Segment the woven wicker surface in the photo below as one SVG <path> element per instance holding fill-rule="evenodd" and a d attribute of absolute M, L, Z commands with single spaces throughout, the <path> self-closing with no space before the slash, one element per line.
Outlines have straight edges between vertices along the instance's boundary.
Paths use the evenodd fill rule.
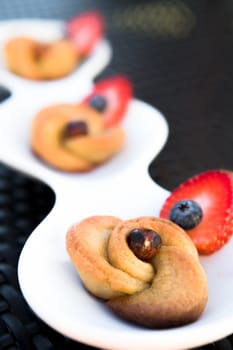
<path fill-rule="evenodd" d="M 233 6 L 231 2 L 223 0 L 181 1 L 140 1 L 120 0 L 116 1 L 66 0 L 47 1 L 43 0 L 1 0 L 0 20 L 9 18 L 32 17 L 66 19 L 79 12 L 90 9 L 101 10 L 106 19 L 108 37 L 114 49 L 114 55 L 112 61 L 101 77 L 120 72 L 128 74 L 133 81 L 136 96 L 160 109 L 166 116 L 170 129 L 169 140 L 160 154 L 151 164 L 150 171 L 152 178 L 161 185 L 169 189 L 193 174 L 209 168 L 226 168 L 233 169 L 233 160 L 231 152 L 233 145 L 232 131 L 233 91 L 233 48 L 232 44 L 233 30 Z M 1 164 L 0 169 L 0 349 L 40 350 L 55 349 L 53 350 L 92 349 L 84 345 L 74 342 L 57 333 L 38 319 L 28 307 L 19 289 L 17 277 L 17 265 L 19 255 L 25 241 L 31 232 L 52 208 L 54 201 L 54 194 L 47 186 Z M 222 340 L 201 349 L 233 349 L 231 336 Z"/>

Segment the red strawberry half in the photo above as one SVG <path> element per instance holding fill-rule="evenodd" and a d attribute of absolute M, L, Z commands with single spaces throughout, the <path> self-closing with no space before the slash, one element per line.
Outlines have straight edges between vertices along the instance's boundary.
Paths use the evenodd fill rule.
<path fill-rule="evenodd" d="M 76 48 L 78 53 L 83 56 L 89 55 L 98 41 L 103 38 L 104 32 L 104 20 L 102 16 L 99 12 L 95 11 L 90 11 L 81 14 L 72 18 L 65 23 L 65 27 L 67 35 L 74 44 Z"/>
<path fill-rule="evenodd" d="M 99 97 L 105 100 L 106 105 L 102 111 L 104 123 L 105 127 L 110 127 L 119 123 L 124 117 L 130 101 L 132 97 L 133 93 L 133 87 L 131 82 L 126 76 L 122 75 L 115 75 L 108 78 L 103 79 L 96 83 L 91 93 L 85 98 L 84 102 L 91 104 L 91 100 L 92 102 L 94 97 Z"/>
<path fill-rule="evenodd" d="M 208 170 L 189 179 L 174 189 L 163 205 L 159 217 L 169 219 L 172 209 L 177 202 L 181 200 L 193 200 L 198 204 L 202 210 L 202 218 L 199 224 L 193 228 L 186 230 L 196 246 L 199 253 L 205 255 L 211 254 L 221 248 L 229 240 L 233 233 L 233 172 L 225 170 Z"/>

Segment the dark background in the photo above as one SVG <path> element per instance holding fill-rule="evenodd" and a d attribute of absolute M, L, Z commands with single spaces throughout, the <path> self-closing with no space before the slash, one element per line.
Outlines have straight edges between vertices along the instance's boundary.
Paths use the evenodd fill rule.
<path fill-rule="evenodd" d="M 150 173 L 153 179 L 162 186 L 170 190 L 189 177 L 204 170 L 223 168 L 233 170 L 233 139 L 232 135 L 233 127 L 233 1 L 227 0 L 166 1 L 153 1 L 121 0 L 115 1 L 65 0 L 22 0 L 0 0 L 0 20 L 11 18 L 49 18 L 65 20 L 80 12 L 92 9 L 101 11 L 106 19 L 106 33 L 113 47 L 114 53 L 111 63 L 98 78 L 106 77 L 112 74 L 121 73 L 127 74 L 133 82 L 136 97 L 157 107 L 165 116 L 168 122 L 170 132 L 168 140 L 164 148 L 150 166 Z M 48 187 L 41 183 L 0 164 L 0 349 L 41 350 L 88 349 L 89 347 L 74 342 L 56 333 L 35 317 L 26 304 L 19 290 L 17 276 L 17 264 L 19 255 L 23 245 L 30 233 L 51 209 L 54 202 L 54 194 Z M 231 336 L 216 343 L 207 345 L 202 349 L 232 349 Z"/>

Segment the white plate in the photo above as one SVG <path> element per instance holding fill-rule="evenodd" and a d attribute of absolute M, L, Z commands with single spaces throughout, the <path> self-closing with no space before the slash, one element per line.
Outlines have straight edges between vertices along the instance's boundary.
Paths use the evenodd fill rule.
<path fill-rule="evenodd" d="M 207 274 L 209 285 L 209 301 L 203 316 L 195 323 L 182 327 L 163 331 L 145 329 L 128 324 L 118 319 L 100 302 L 85 291 L 69 259 L 65 249 L 65 234 L 70 225 L 90 215 L 116 215 L 124 219 L 145 215 L 158 215 L 160 207 L 169 192 L 154 183 L 148 175 L 148 165 L 161 150 L 167 140 L 168 128 L 166 121 L 159 111 L 145 103 L 138 100 L 133 100 L 123 124 L 127 134 L 127 143 L 125 148 L 109 162 L 87 174 L 67 174 L 51 169 L 34 157 L 29 148 L 30 125 L 35 113 L 44 106 L 58 102 L 71 102 L 78 101 L 91 89 L 93 77 L 101 70 L 110 57 L 110 48 L 107 42 L 102 42 L 90 61 L 83 65 L 72 77 L 62 79 L 58 82 L 43 83 L 29 82 L 14 76 L 4 69 L 4 65 L 0 68 L 1 82 L 13 90 L 13 96 L 0 105 L 1 118 L 0 139 L 0 160 L 13 167 L 45 182 L 53 189 L 56 195 L 56 201 L 52 210 L 39 226 L 32 232 L 21 253 L 18 270 L 20 286 L 25 297 L 30 306 L 41 319 L 57 331 L 73 339 L 102 349 L 121 350 L 127 349 L 142 350 L 177 350 L 199 346 L 222 338 L 233 332 L 233 269 L 230 265 L 232 253 L 232 241 L 216 254 L 201 259 Z M 47 21 L 48 26 L 52 26 L 59 33 L 59 23 Z M 23 21 L 28 24 L 34 25 L 35 21 Z M 6 28 L 8 24 L 3 22 L 2 28 Z M 0 34 L 2 41 L 6 36 Z M 43 35 L 47 39 L 47 30 Z M 85 71 L 85 64 L 89 67 Z M 17 27 L 18 23 L 13 21 Z"/>
<path fill-rule="evenodd" d="M 16 164 L 16 158 L 24 159 L 24 164 L 29 173 L 44 180 L 54 189 L 56 196 L 56 201 L 52 210 L 42 223 L 36 228 L 27 241 L 21 253 L 18 269 L 20 285 L 26 300 L 37 315 L 50 326 L 59 332 L 73 339 L 102 349 L 121 350 L 133 349 L 138 350 L 177 350 L 190 348 L 205 344 L 222 338 L 233 332 L 233 270 L 231 262 L 233 245 L 233 240 L 221 250 L 210 257 L 202 258 L 202 262 L 207 275 L 209 286 L 209 299 L 206 310 L 197 322 L 186 326 L 167 330 L 149 330 L 128 324 L 114 316 L 104 304 L 86 292 L 66 252 L 65 245 L 65 235 L 71 224 L 91 215 L 115 215 L 124 219 L 147 215 L 158 215 L 160 207 L 169 192 L 154 183 L 148 175 L 148 165 L 161 149 L 167 139 L 168 129 L 165 120 L 156 109 L 140 101 L 134 100 L 131 104 L 123 126 L 128 134 L 128 141 L 124 150 L 111 161 L 88 174 L 66 175 L 50 170 L 31 156 L 28 150 L 28 145 L 24 142 L 18 150 L 14 149 L 15 153 L 14 160 L 11 152 L 8 158 L 12 164 Z M 23 128 L 17 132 L 18 138 L 24 139 Z"/>
<path fill-rule="evenodd" d="M 16 87 L 22 87 L 22 82 L 24 83 L 25 87 L 30 89 L 39 88 L 47 89 L 58 88 L 62 85 L 64 89 L 64 84 L 78 84 L 80 79 L 91 80 L 105 68 L 109 62 L 112 56 L 112 49 L 109 42 L 105 38 L 97 43 L 91 55 L 72 73 L 64 78 L 48 81 L 32 81 L 18 76 L 8 71 L 6 68 L 4 52 L 4 46 L 8 39 L 18 36 L 29 36 L 37 40 L 44 42 L 52 42 L 61 38 L 64 36 L 64 22 L 56 20 L 26 19 L 17 20 L 11 19 L 13 20 L 0 21 L 0 70 L 6 70 L 6 71 L 7 79 Z"/>

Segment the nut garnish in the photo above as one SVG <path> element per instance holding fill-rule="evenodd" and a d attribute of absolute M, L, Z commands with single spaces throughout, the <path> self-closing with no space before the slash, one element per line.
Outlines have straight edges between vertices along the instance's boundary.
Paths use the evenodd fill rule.
<path fill-rule="evenodd" d="M 160 235 L 154 231 L 150 229 L 144 228 L 136 228 L 131 231 L 130 232 L 127 238 L 127 242 L 129 246 L 134 253 L 139 259 L 144 260 L 149 260 L 155 256 L 159 250 L 162 244 L 162 241 Z"/>

